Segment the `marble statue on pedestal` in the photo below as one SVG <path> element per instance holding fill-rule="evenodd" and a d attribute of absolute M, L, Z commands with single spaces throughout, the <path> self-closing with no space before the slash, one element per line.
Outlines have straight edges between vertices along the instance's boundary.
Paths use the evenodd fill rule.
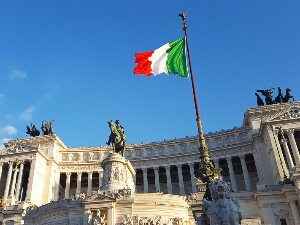
<path fill-rule="evenodd" d="M 212 201 L 208 201 L 205 199 L 203 199 L 203 213 L 207 220 L 207 224 L 214 225 L 239 225 L 238 211 L 240 206 L 240 201 L 231 196 L 230 191 L 230 184 L 222 180 L 217 180 L 212 183 L 208 185 L 212 195 L 213 199 Z"/>

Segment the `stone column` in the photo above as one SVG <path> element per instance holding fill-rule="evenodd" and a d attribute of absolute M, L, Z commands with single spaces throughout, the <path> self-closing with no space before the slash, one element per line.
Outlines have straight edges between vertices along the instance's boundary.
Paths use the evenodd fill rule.
<path fill-rule="evenodd" d="M 80 194 L 81 192 L 81 183 L 82 173 L 83 172 L 79 171 L 77 173 L 77 186 L 76 193 Z"/>
<path fill-rule="evenodd" d="M 289 148 L 287 144 L 287 141 L 285 139 L 281 139 L 281 142 L 283 145 L 284 150 L 287 158 L 289 169 L 289 171 L 293 171 L 292 170 L 294 166 L 293 160 L 289 150 Z"/>
<path fill-rule="evenodd" d="M 214 163 L 215 169 L 220 169 L 219 164 L 219 159 L 212 159 Z M 218 176 L 220 177 L 221 175 L 219 172 Z"/>
<path fill-rule="evenodd" d="M 11 181 L 12 172 L 13 166 L 13 162 L 9 162 L 8 165 L 9 163 L 9 167 L 6 180 L 4 195 L 4 201 L 7 199 L 9 191 L 9 189 Z"/>
<path fill-rule="evenodd" d="M 103 171 L 98 171 L 99 175 L 99 190 L 101 188 L 102 184 Z"/>
<path fill-rule="evenodd" d="M 114 225 L 115 223 L 115 217 L 114 208 L 108 208 L 107 211 L 107 225 Z"/>
<path fill-rule="evenodd" d="M 180 190 L 180 194 L 181 196 L 185 196 L 184 184 L 182 172 L 182 165 L 180 164 L 178 165 L 176 165 L 178 170 L 179 186 Z"/>
<path fill-rule="evenodd" d="M 12 171 L 14 171 L 13 179 L 10 193 L 10 196 L 13 196 L 14 194 L 16 182 L 17 175 L 19 171 L 20 170 L 16 168 Z"/>
<path fill-rule="evenodd" d="M 37 173 L 35 170 L 36 166 L 35 167 L 36 163 L 36 159 L 35 158 L 29 161 L 30 163 L 30 169 L 28 181 L 26 194 L 25 201 L 29 201 L 32 202 L 33 200 L 32 195 L 33 197 L 34 193 L 35 190 L 33 185 L 34 179 Z M 35 155 L 34 157 L 36 157 Z"/>
<path fill-rule="evenodd" d="M 294 224 L 300 224 L 300 220 L 299 215 L 295 201 L 291 201 L 289 202 L 291 209 L 292 213 L 294 222 Z"/>
<path fill-rule="evenodd" d="M 290 130 L 286 130 L 286 131 L 288 135 L 289 140 L 293 153 L 293 154 L 295 161 L 297 167 L 300 167 L 300 157 L 298 149 L 294 136 L 294 129 L 288 129 Z"/>
<path fill-rule="evenodd" d="M 22 180 L 23 176 L 24 162 L 25 161 L 20 161 L 20 170 L 17 183 L 16 195 L 15 196 L 17 201 L 19 201 L 19 197 L 20 193 Z"/>
<path fill-rule="evenodd" d="M 261 170 L 260 160 L 257 152 L 256 151 L 253 155 L 254 160 L 258 176 L 259 180 L 260 183 L 263 184 L 265 183 L 265 180 L 262 169 Z"/>
<path fill-rule="evenodd" d="M 235 192 L 239 191 L 237 190 L 237 186 L 234 172 L 232 163 L 232 159 L 231 157 L 227 157 L 226 159 L 228 164 L 229 171 L 231 183 L 232 189 Z"/>
<path fill-rule="evenodd" d="M 142 168 L 143 172 L 143 177 L 144 189 L 144 193 L 148 193 L 148 185 L 147 170 L 149 169 L 145 168 Z"/>
<path fill-rule="evenodd" d="M 239 158 L 240 158 L 243 172 L 244 179 L 245 181 L 246 189 L 247 191 L 251 191 L 251 185 L 249 175 L 247 168 L 247 166 L 245 160 L 245 155 L 240 155 Z"/>
<path fill-rule="evenodd" d="M 289 177 L 289 172 L 288 174 L 286 163 L 283 155 L 281 146 L 279 142 L 278 135 L 278 130 L 273 130 L 274 134 L 275 141 L 276 145 L 279 155 L 283 170 L 286 177 Z"/>
<path fill-rule="evenodd" d="M 272 171 L 274 175 L 275 176 L 277 181 L 285 179 L 284 178 L 284 174 L 282 165 L 277 148 L 275 140 L 273 131 L 273 127 L 269 126 L 266 127 L 268 133 L 269 141 L 268 147 L 272 149 L 274 156 L 275 161 L 274 162 L 277 167 L 277 169 L 275 169 Z"/>
<path fill-rule="evenodd" d="M 156 192 L 159 192 L 160 191 L 160 187 L 159 174 L 159 168 L 157 167 L 153 167 L 155 174 L 155 182 Z"/>
<path fill-rule="evenodd" d="M 71 172 L 66 172 L 66 181 L 65 194 L 65 198 L 68 199 L 69 199 L 70 195 L 69 197 L 70 193 L 70 182 Z"/>
<path fill-rule="evenodd" d="M 191 180 L 192 188 L 193 193 L 197 193 L 196 183 L 195 181 L 194 166 L 194 162 L 188 164 L 190 169 Z"/>
<path fill-rule="evenodd" d="M 56 171 L 55 178 L 55 190 L 54 197 L 54 201 L 58 201 L 59 199 L 59 193 L 60 179 L 60 172 Z"/>
<path fill-rule="evenodd" d="M 133 180 L 135 187 L 135 193 L 137 193 L 137 189 L 136 180 L 136 176 L 137 175 L 133 176 Z"/>
<path fill-rule="evenodd" d="M 88 185 L 87 196 L 91 196 L 92 194 L 92 181 L 93 171 L 89 171 L 88 174 Z"/>
<path fill-rule="evenodd" d="M 3 164 L 4 163 L 0 162 L 0 181 L 1 183 L 2 172 L 3 168 Z"/>
<path fill-rule="evenodd" d="M 165 165 L 166 172 L 167 182 L 167 186 L 168 194 L 173 194 L 172 191 L 171 177 L 170 170 L 170 165 L 166 166 Z"/>

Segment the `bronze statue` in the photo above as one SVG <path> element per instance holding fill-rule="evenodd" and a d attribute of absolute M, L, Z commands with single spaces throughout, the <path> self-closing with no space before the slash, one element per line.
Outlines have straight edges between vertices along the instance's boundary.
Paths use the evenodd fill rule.
<path fill-rule="evenodd" d="M 257 97 L 257 105 L 260 106 L 264 106 L 264 103 L 260 96 L 256 93 L 255 94 Z"/>
<path fill-rule="evenodd" d="M 52 123 L 56 121 L 54 120 L 53 120 L 49 122 L 44 123 L 46 122 L 42 121 L 42 125 L 41 130 L 42 128 L 43 135 L 50 135 L 54 134 L 54 131 L 52 127 Z"/>
<path fill-rule="evenodd" d="M 113 153 L 114 152 L 120 153 L 124 158 L 125 154 L 126 142 L 125 138 L 126 136 L 124 132 L 124 127 L 119 124 L 119 120 L 117 119 L 115 122 L 115 124 L 111 121 L 108 122 L 111 132 L 108 142 L 105 143 L 108 145 L 112 144 L 113 149 Z"/>
<path fill-rule="evenodd" d="M 293 96 L 291 96 L 290 91 L 292 91 L 288 88 L 286 88 L 286 93 L 283 99 L 284 104 L 285 103 L 288 102 L 290 98 L 293 98 Z"/>
<path fill-rule="evenodd" d="M 257 92 L 263 93 L 261 94 L 266 97 L 265 98 L 266 105 L 270 105 L 275 103 L 274 102 L 272 99 L 272 94 L 274 90 L 274 88 L 270 89 L 264 90 L 257 90 Z"/>
<path fill-rule="evenodd" d="M 278 93 L 277 97 L 276 97 L 274 102 L 276 103 L 280 103 L 278 104 L 282 103 L 283 98 L 283 94 L 280 87 L 278 87 Z"/>
<path fill-rule="evenodd" d="M 31 127 L 30 129 L 27 125 L 26 128 L 27 126 L 27 132 L 26 133 L 33 137 L 38 136 L 40 135 L 40 131 L 36 129 L 35 125 L 32 123 L 31 122 Z"/>
<path fill-rule="evenodd" d="M 291 90 L 288 88 L 286 88 L 286 93 L 284 97 L 282 91 L 280 87 L 278 87 L 278 94 L 274 101 L 272 99 L 272 94 L 274 90 L 274 88 L 265 90 L 258 90 L 256 91 L 262 93 L 263 96 L 265 96 L 265 101 L 266 105 L 269 105 L 279 103 L 284 103 L 288 102 L 290 98 L 293 98 L 293 102 L 294 100 L 294 99 L 292 95 L 290 93 Z M 260 97 L 256 92 L 255 94 L 257 97 L 257 105 L 259 106 L 263 106 L 264 104 L 264 103 Z"/>
<path fill-rule="evenodd" d="M 213 164 L 210 160 L 209 156 L 204 156 L 199 164 L 199 170 L 195 172 L 195 177 L 201 180 L 206 186 L 206 191 L 203 198 L 209 201 L 212 201 L 212 198 L 211 193 L 208 187 L 208 186 L 216 180 L 217 180 L 219 176 L 217 175 L 223 170 L 221 169 L 215 169 L 214 165 Z"/>

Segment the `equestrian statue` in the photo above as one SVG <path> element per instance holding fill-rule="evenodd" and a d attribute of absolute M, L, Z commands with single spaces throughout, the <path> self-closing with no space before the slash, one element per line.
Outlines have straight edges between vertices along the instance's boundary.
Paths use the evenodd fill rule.
<path fill-rule="evenodd" d="M 126 142 L 125 138 L 126 136 L 124 132 L 124 127 L 120 125 L 118 118 L 115 122 L 115 124 L 111 121 L 108 122 L 111 132 L 108 142 L 105 143 L 108 145 L 112 144 L 113 152 L 115 152 L 120 153 L 123 157 L 125 156 Z"/>

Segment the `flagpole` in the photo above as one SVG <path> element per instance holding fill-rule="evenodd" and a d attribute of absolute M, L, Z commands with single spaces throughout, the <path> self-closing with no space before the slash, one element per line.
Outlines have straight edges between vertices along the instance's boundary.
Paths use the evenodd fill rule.
<path fill-rule="evenodd" d="M 191 77 L 193 92 L 195 106 L 196 114 L 196 118 L 198 130 L 198 134 L 200 143 L 200 159 L 207 158 L 209 159 L 208 149 L 205 143 L 205 139 L 203 133 L 203 132 L 200 115 L 199 113 L 198 104 L 195 86 L 191 60 L 189 48 L 187 33 L 187 28 L 185 18 L 187 14 L 183 13 L 178 15 L 183 19 L 182 25 L 183 23 L 183 29 L 185 33 L 186 44 L 187 48 L 189 63 Z"/>

